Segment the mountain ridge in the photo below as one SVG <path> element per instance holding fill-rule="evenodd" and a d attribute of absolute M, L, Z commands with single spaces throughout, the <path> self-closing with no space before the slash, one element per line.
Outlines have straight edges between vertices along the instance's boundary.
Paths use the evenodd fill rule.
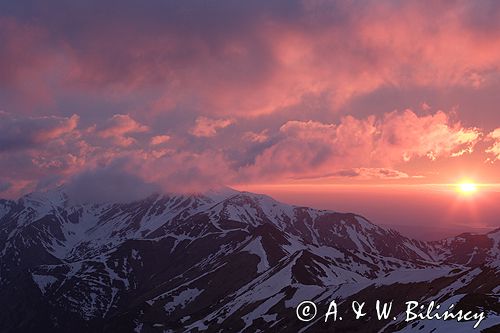
<path fill-rule="evenodd" d="M 130 203 L 72 204 L 62 188 L 54 192 L 30 194 L 15 201 L 0 200 L 0 296 L 17 304 L 28 317 L 34 317 L 31 324 L 41 321 L 28 301 L 31 297 L 46 307 L 53 322 L 40 324 L 48 330 L 69 329 L 83 332 L 115 326 L 122 331 L 156 332 L 171 331 L 221 330 L 252 331 L 269 328 L 273 318 L 280 321 L 284 331 L 300 330 L 305 326 L 295 318 L 293 308 L 301 297 L 318 297 L 326 295 L 347 299 L 357 293 L 386 286 L 398 286 L 406 284 L 450 280 L 450 297 L 460 290 L 499 293 L 490 282 L 478 283 L 484 274 L 499 280 L 500 229 L 484 235 L 463 234 L 454 238 L 433 242 L 424 242 L 404 237 L 396 231 L 377 226 L 360 215 L 283 204 L 265 195 L 230 190 L 216 191 L 209 195 L 200 194 L 188 195 L 156 194 Z M 14 331 L 26 324 L 26 320 L 11 321 L 8 311 L 0 311 L 0 323 Z M 22 288 L 30 291 L 25 298 L 10 293 L 8 289 Z M 471 277 L 468 283 L 458 287 L 460 274 Z M 405 329 L 403 323 L 399 322 L 397 329 Z M 321 331 L 321 325 L 313 329 Z"/>

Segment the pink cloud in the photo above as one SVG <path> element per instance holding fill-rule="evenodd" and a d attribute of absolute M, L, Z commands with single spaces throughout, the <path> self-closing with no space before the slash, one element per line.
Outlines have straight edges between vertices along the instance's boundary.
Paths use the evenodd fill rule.
<path fill-rule="evenodd" d="M 215 29 L 212 19 L 191 17 L 175 15 L 178 8 L 164 11 L 177 24 L 151 19 L 151 14 L 138 13 L 135 20 L 123 13 L 117 13 L 113 24 L 99 17 L 76 28 L 72 35 L 57 34 L 39 20 L 38 25 L 20 20 L 3 18 L 4 52 L 0 71 L 12 87 L 18 84 L 26 92 L 31 89 L 33 93 L 47 89 L 89 91 L 110 100 L 130 99 L 132 91 L 139 98 L 153 90 L 161 92 L 147 100 L 152 112 L 165 112 L 186 104 L 194 104 L 216 117 L 260 115 L 275 112 L 300 103 L 306 95 L 329 95 L 330 110 L 337 110 L 353 98 L 372 92 L 382 87 L 422 87 L 435 88 L 464 87 L 475 89 L 495 83 L 499 70 L 500 57 L 499 28 L 474 21 L 481 16 L 474 4 L 459 2 L 429 6 L 409 1 L 404 3 L 368 2 L 361 7 L 349 2 L 337 3 L 301 1 L 294 10 L 297 16 L 293 20 L 265 6 L 261 9 L 265 14 L 252 16 L 252 11 L 237 10 L 238 20 L 223 16 L 230 29 Z M 221 3 L 212 10 L 226 12 L 225 5 Z M 498 19 L 498 9 L 492 8 L 490 16 Z M 47 86 L 47 70 L 55 84 Z M 61 23 L 54 19 L 55 28 Z"/>
<path fill-rule="evenodd" d="M 88 128 L 78 128 L 79 117 L 75 115 L 68 117 L 47 116 L 39 117 L 17 116 L 4 112 L 0 112 L 0 147 L 3 152 L 0 156 L 0 163 L 3 169 L 3 177 L 11 185 L 6 192 L 8 196 L 13 196 L 26 191 L 32 191 L 43 183 L 50 185 L 59 184 L 71 177 L 85 170 L 108 164 L 132 152 L 123 149 L 123 140 L 129 140 L 128 134 L 146 132 L 147 128 L 127 116 L 116 115 L 100 126 L 94 125 Z M 131 153 L 138 154 L 140 149 Z"/>
<path fill-rule="evenodd" d="M 132 11 L 122 7 L 113 7 L 114 19 L 65 6 L 78 24 L 70 24 L 62 11 L 49 9 L 37 12 L 37 21 L 7 10 L 0 18 L 0 79 L 3 107 L 17 114 L 0 112 L 0 161 L 8 192 L 34 188 L 39 181 L 53 178 L 61 182 L 76 174 L 108 165 L 117 160 L 131 161 L 140 177 L 177 188 L 185 181 L 192 188 L 216 182 L 269 181 L 325 175 L 348 169 L 368 177 L 410 177 L 421 163 L 438 163 L 471 155 L 482 164 L 488 153 L 492 162 L 499 159 L 497 125 L 493 120 L 499 115 L 483 111 L 485 104 L 496 105 L 489 101 L 458 106 L 461 114 L 453 115 L 438 111 L 442 92 L 454 91 L 454 96 L 479 91 L 498 91 L 500 72 L 500 7 L 492 4 L 487 10 L 472 2 L 449 2 L 430 5 L 417 2 L 319 2 L 306 0 L 272 5 L 247 2 L 231 7 L 221 1 L 203 9 L 189 3 L 159 8 L 144 6 Z M 399 97 L 388 97 L 390 107 L 383 108 L 362 99 L 392 89 Z M 386 111 L 416 106 L 421 111 Z M 202 143 L 193 137 L 210 138 L 210 145 Z M 403 107 L 391 99 L 404 99 Z M 409 165 L 416 166 L 411 172 L 404 168 Z M 97 125 L 82 128 L 89 121 Z M 447 103 L 458 104 L 453 96 Z"/>
<path fill-rule="evenodd" d="M 418 116 L 410 110 L 401 112 L 390 112 L 379 118 L 372 116 L 362 119 L 358 119 L 351 116 L 344 117 L 339 124 L 328 124 L 312 121 L 289 121 L 280 128 L 283 139 L 263 152 L 256 160 L 255 164 L 246 170 L 257 179 L 263 177 L 269 179 L 276 175 L 283 177 L 312 176 L 318 174 L 330 174 L 333 170 L 345 168 L 358 168 L 358 170 L 384 170 L 372 168 L 389 167 L 403 164 L 413 159 L 425 157 L 434 160 L 438 158 L 455 156 L 459 153 L 472 152 L 473 148 L 480 138 L 481 132 L 475 128 L 465 128 L 458 122 L 452 122 L 443 111 L 427 116 Z"/>
<path fill-rule="evenodd" d="M 64 44 L 54 40 L 45 27 L 32 21 L 28 22 L 22 22 L 12 17 L 0 17 L 0 38 L 2 42 L 0 48 L 0 86 L 7 93 L 3 98 L 4 105 L 11 100 L 24 114 L 40 106 L 55 106 L 55 87 L 59 87 L 61 81 L 65 81 L 64 73 L 67 69 L 65 62 L 67 54 Z"/>
<path fill-rule="evenodd" d="M 63 118 L 59 122 L 58 126 L 54 126 L 53 128 L 39 130 L 41 131 L 35 136 L 38 141 L 47 141 L 52 140 L 58 138 L 67 133 L 69 133 L 76 129 L 80 118 L 78 115 L 73 115 L 68 118 Z"/>
<path fill-rule="evenodd" d="M 249 131 L 244 133 L 243 138 L 251 142 L 257 143 L 261 143 L 266 142 L 269 138 L 268 132 L 270 132 L 266 129 L 264 130 L 259 132 L 255 132 Z"/>
<path fill-rule="evenodd" d="M 412 110 L 406 110 L 403 112 L 393 112 L 385 114 L 380 127 L 380 140 L 374 153 L 383 156 L 395 156 L 407 161 L 412 158 L 426 156 L 433 160 L 442 156 L 459 156 L 467 152 L 472 152 L 474 146 L 479 140 L 481 132 L 478 128 L 465 128 L 458 122 L 451 122 L 449 117 L 446 113 L 439 111 L 432 115 L 418 117 Z"/>
<path fill-rule="evenodd" d="M 44 116 L 40 117 L 19 117 L 13 114 L 2 111 L 0 111 L 0 150 L 6 150 L 24 148 L 31 148 L 61 137 L 68 133 L 72 132 L 77 126 L 80 117 L 76 114 L 69 117 Z"/>
<path fill-rule="evenodd" d="M 35 138 L 43 138 L 43 141 L 32 140 L 26 147 L 12 147 L 0 156 L 4 177 L 1 182 L 10 184 L 6 192 L 11 194 L 36 188 L 41 180 L 55 178 L 51 181 L 60 184 L 83 172 L 87 172 L 119 163 L 120 169 L 149 183 L 154 183 L 166 190 L 189 191 L 214 186 L 244 182 L 270 182 L 323 177 L 390 180 L 414 178 L 409 172 L 399 170 L 415 159 L 437 160 L 454 156 L 460 153 L 472 153 L 476 144 L 481 138 L 481 133 L 477 128 L 466 128 L 443 112 L 419 116 L 411 110 L 390 112 L 381 117 L 371 116 L 360 118 L 346 116 L 337 123 L 326 123 L 315 121 L 286 121 L 275 134 L 267 129 L 241 137 L 221 138 L 227 145 L 218 145 L 201 150 L 178 140 L 173 146 L 169 135 L 154 135 L 150 129 L 126 115 L 115 115 L 101 125 L 94 125 L 88 128 L 78 128 L 78 118 L 45 117 L 33 118 L 13 118 L 4 112 L 2 116 L 12 120 L 9 129 L 24 128 L 11 132 L 3 131 L 0 142 L 4 145 L 13 140 L 19 145 L 19 133 Z M 252 145 L 266 143 L 256 154 L 254 161 L 241 163 L 232 152 L 245 142 Z M 209 126 L 198 134 L 211 135 L 219 128 Z M 134 139 L 134 145 L 123 145 L 122 140 Z M 135 139 L 128 136 L 141 134 Z M 207 121 L 213 126 L 213 118 Z M 487 139 L 495 137 L 492 132 Z"/>
<path fill-rule="evenodd" d="M 167 142 L 171 139 L 171 137 L 167 135 L 159 135 L 151 138 L 151 145 L 160 145 Z"/>
<path fill-rule="evenodd" d="M 195 125 L 190 131 L 191 134 L 198 137 L 212 137 L 216 135 L 218 130 L 225 128 L 229 126 L 235 122 L 231 119 L 213 119 L 205 117 L 198 117 L 195 121 Z"/>
<path fill-rule="evenodd" d="M 146 132 L 150 129 L 144 125 L 139 123 L 128 115 L 119 114 L 115 114 L 112 118 L 107 121 L 103 126 L 98 126 L 97 133 L 101 138 L 111 139 L 118 145 L 126 147 L 136 142 L 136 140 L 130 136 L 131 134 Z"/>

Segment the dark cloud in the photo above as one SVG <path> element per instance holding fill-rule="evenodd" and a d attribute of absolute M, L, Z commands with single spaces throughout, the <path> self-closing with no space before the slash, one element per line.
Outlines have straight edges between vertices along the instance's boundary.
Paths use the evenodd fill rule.
<path fill-rule="evenodd" d="M 4 181 L 0 180 L 0 192 L 2 192 L 6 191 L 12 187 L 12 184 L 10 182 L 6 181 Z"/>
<path fill-rule="evenodd" d="M 344 170 L 341 170 L 333 174 L 334 176 L 347 177 L 356 177 L 360 175 L 360 173 L 358 170 L 354 169 L 348 169 Z"/>
<path fill-rule="evenodd" d="M 123 169 L 123 163 L 127 162 L 121 159 L 106 167 L 85 171 L 73 177 L 65 187 L 69 197 L 77 203 L 91 203 L 114 202 L 127 202 L 144 198 L 152 194 L 161 190 L 157 185 L 151 184 L 146 182 L 137 176 L 129 173 Z"/>
<path fill-rule="evenodd" d="M 0 111 L 0 151 L 5 151 L 18 149 L 33 148 L 37 146 L 48 142 L 64 135 L 74 130 L 78 123 L 79 117 L 75 115 L 69 118 L 49 116 L 43 117 L 18 117 L 12 114 Z"/>

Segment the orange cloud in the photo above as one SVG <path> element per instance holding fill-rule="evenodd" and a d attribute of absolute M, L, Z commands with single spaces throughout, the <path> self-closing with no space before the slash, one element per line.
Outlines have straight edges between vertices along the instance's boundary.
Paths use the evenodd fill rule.
<path fill-rule="evenodd" d="M 493 141 L 493 143 L 487 148 L 485 152 L 489 154 L 492 154 L 493 156 L 492 158 L 488 158 L 488 161 L 494 162 L 500 160 L 500 128 L 496 128 L 495 130 L 488 134 L 487 139 L 487 141 Z"/>

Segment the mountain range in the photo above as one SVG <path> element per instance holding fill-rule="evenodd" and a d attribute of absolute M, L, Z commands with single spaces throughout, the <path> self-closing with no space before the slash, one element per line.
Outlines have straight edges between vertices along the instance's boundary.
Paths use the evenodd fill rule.
<path fill-rule="evenodd" d="M 389 228 L 377 226 L 360 215 L 288 205 L 266 196 L 224 188 L 197 194 L 156 194 L 131 202 L 78 203 L 61 187 L 52 191 L 31 193 L 16 200 L 0 200 L 0 332 L 413 332 L 500 332 L 500 229 L 484 234 L 467 233 L 439 241 L 427 242 L 411 239 Z M 456 308 L 485 312 L 486 317 L 475 331 L 472 322 L 443 321 L 418 319 L 410 322 L 404 320 L 404 305 L 410 299 L 423 303 L 456 304 Z M 348 314 L 352 300 L 372 304 L 377 300 L 393 303 L 394 318 L 375 320 L 373 310 L 367 306 L 368 316 L 357 320 Z M 314 301 L 322 314 L 307 322 L 297 319 L 296 308 L 304 300 Z M 343 321 L 325 322 L 324 314 L 334 299 L 346 313 Z"/>

